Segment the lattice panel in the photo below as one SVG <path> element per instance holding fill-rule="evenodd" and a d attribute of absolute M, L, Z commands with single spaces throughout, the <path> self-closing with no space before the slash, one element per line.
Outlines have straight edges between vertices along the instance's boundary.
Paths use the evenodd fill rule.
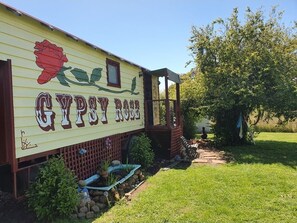
<path fill-rule="evenodd" d="M 180 155 L 181 147 L 180 137 L 182 136 L 182 127 L 180 126 L 171 130 L 171 143 L 170 156 L 171 158 L 177 155 Z"/>
<path fill-rule="evenodd" d="M 23 196 L 23 195 L 29 184 L 29 177 L 32 182 L 35 178 L 39 165 L 45 162 L 50 156 L 58 154 L 62 154 L 64 158 L 66 164 L 68 168 L 72 170 L 79 179 L 85 179 L 96 173 L 100 163 L 103 160 L 121 160 L 121 154 L 122 150 L 125 146 L 125 144 L 128 140 L 130 135 L 138 134 L 144 130 L 142 129 L 138 130 L 115 135 L 100 139 L 93 140 L 70 146 L 68 146 L 48 152 L 37 157 L 35 155 L 28 158 L 18 163 L 18 167 L 22 164 L 26 163 L 26 165 L 17 170 L 16 175 L 17 180 L 13 182 L 15 189 L 14 193 L 15 198 Z M 107 148 L 106 143 L 108 137 L 111 141 L 110 148 Z M 80 149 L 85 149 L 86 153 L 82 155 L 79 153 Z M 39 160 L 37 164 L 36 163 L 37 160 Z"/>
<path fill-rule="evenodd" d="M 113 159 L 121 160 L 121 134 L 110 136 L 105 138 L 93 140 L 78 144 L 61 148 L 61 153 L 63 156 L 65 161 L 68 168 L 72 170 L 79 179 L 84 179 L 96 173 L 98 169 L 99 165 L 102 160 L 115 160 Z M 106 145 L 106 141 L 108 137 L 111 141 L 111 145 L 109 149 Z M 85 154 L 81 154 L 79 153 L 81 149 L 87 150 Z"/>

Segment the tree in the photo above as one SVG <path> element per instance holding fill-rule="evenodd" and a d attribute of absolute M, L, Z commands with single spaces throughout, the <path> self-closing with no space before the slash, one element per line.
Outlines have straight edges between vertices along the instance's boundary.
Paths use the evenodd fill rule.
<path fill-rule="evenodd" d="M 196 76 L 192 82 L 192 86 L 196 85 L 197 92 L 191 96 L 195 98 L 196 106 L 200 112 L 212 118 L 215 122 L 214 131 L 217 139 L 221 139 L 223 144 L 239 144 L 247 142 L 247 121 L 251 114 L 256 114 L 256 123 L 261 119 L 270 119 L 276 116 L 284 121 L 296 119 L 297 113 L 297 37 L 296 33 L 297 23 L 292 27 L 287 28 L 281 24 L 282 13 L 273 8 L 267 20 L 264 19 L 263 11 L 258 10 L 254 13 L 247 7 L 244 24 L 241 24 L 238 18 L 238 11 L 235 7 L 230 18 L 226 20 L 218 19 L 207 26 L 202 28 L 192 27 L 192 35 L 190 39 L 190 48 L 196 68 Z M 239 136 L 240 128 L 237 127 L 242 123 L 243 132 L 241 139 Z M 238 122 L 241 115 L 242 122 Z"/>
<path fill-rule="evenodd" d="M 197 125 L 196 125 L 200 118 L 201 118 L 199 112 L 196 108 L 197 103 L 196 98 L 197 100 L 197 92 L 201 92 L 198 89 L 199 85 L 194 85 L 192 80 L 191 73 L 191 72 L 184 74 L 181 76 L 181 80 L 182 84 L 180 86 L 181 109 L 181 112 L 183 124 L 183 134 L 185 137 L 189 139 L 194 138 L 197 132 Z M 174 99 L 176 94 L 176 89 L 174 85 L 170 85 L 168 91 L 169 89 L 169 95 L 170 99 Z"/>

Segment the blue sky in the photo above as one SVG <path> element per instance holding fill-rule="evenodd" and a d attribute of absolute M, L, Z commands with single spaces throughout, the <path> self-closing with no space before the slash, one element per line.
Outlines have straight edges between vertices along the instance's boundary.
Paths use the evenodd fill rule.
<path fill-rule="evenodd" d="M 254 10 L 261 8 L 267 15 L 272 6 L 279 5 L 278 9 L 285 11 L 283 22 L 287 25 L 293 26 L 293 20 L 297 20 L 297 0 L 195 0 L 101 0 L 32 0 L 28 1 L 18 0 L 0 0 L 2 2 L 72 34 L 110 52 L 142 66 L 152 70 L 166 67 L 178 73 L 184 73 L 190 70 L 192 66 L 185 67 L 186 62 L 191 60 L 190 53 L 188 49 L 192 26 L 202 27 L 208 24 L 218 17 L 225 19 L 230 16 L 234 7 L 238 7 L 240 15 L 244 18 L 244 12 L 247 6 L 251 7 Z"/>

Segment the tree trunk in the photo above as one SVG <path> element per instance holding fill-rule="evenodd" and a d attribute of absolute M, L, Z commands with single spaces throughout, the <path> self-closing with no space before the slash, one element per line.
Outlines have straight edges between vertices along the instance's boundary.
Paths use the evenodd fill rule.
<path fill-rule="evenodd" d="M 216 138 L 221 145 L 241 145 L 247 142 L 246 140 L 247 138 L 247 126 L 246 122 L 244 118 L 244 112 L 237 108 L 233 108 L 235 109 L 227 110 L 221 110 L 221 112 L 216 115 L 216 123 L 214 127 L 215 138 Z M 238 124 L 242 123 L 242 139 L 240 136 L 240 129 L 238 125 Z M 240 114 L 242 114 L 242 118 L 240 122 L 239 118 L 240 120 Z"/>

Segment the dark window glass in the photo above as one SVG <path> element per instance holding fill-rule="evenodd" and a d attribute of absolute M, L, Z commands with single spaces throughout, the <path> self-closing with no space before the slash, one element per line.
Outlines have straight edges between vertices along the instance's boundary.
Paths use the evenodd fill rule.
<path fill-rule="evenodd" d="M 108 59 L 106 59 L 107 78 L 107 84 L 108 86 L 119 87 L 119 88 L 121 87 L 120 74 L 120 64 L 118 62 Z"/>

